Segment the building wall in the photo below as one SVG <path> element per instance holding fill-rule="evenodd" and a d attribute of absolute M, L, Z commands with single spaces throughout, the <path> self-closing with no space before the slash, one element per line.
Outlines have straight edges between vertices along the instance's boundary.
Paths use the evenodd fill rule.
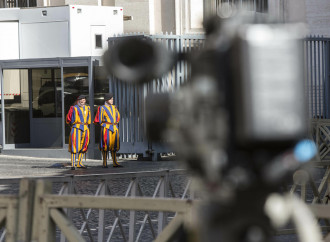
<path fill-rule="evenodd" d="M 37 0 L 37 5 L 38 7 L 47 6 L 62 6 L 66 4 L 65 1 L 66 0 Z"/>
<path fill-rule="evenodd" d="M 107 48 L 107 39 L 115 35 L 123 33 L 123 9 L 119 7 L 104 7 L 80 5 L 64 6 L 59 7 L 11 9 L 12 10 L 0 9 L 0 31 L 7 33 L 0 36 L 0 59 L 14 59 L 63 57 L 84 56 L 101 56 Z"/>
<path fill-rule="evenodd" d="M 330 0 L 303 0 L 283 0 L 275 1 L 269 0 L 269 11 L 272 16 L 277 18 L 286 22 L 306 22 L 309 29 L 309 33 L 313 35 L 322 35 L 330 38 Z"/>
<path fill-rule="evenodd" d="M 2 59 L 19 59 L 19 43 L 18 38 L 19 34 L 18 21 L 11 21 L 7 22 L 0 22 L 0 33 L 7 33 L 5 34 L 1 34 L 0 37 L 0 55 Z"/>
<path fill-rule="evenodd" d="M 123 33 L 123 11 L 119 10 L 122 8 L 106 7 L 100 9 L 97 7 L 88 7 L 78 6 L 82 9 L 82 13 L 78 14 L 75 9 L 70 8 L 70 20 L 71 18 L 70 26 L 71 56 L 101 56 L 107 47 L 107 39 L 115 34 L 119 34 Z M 95 34 L 102 35 L 102 45 L 103 49 L 95 49 Z M 117 10 L 117 14 L 113 15 L 113 10 Z"/>
<path fill-rule="evenodd" d="M 150 10 L 150 1 L 148 0 L 116 0 L 115 5 L 118 6 L 123 7 L 124 15 L 133 16 L 133 21 L 125 21 L 124 24 L 124 32 L 138 32 L 153 33 L 154 31 L 154 26 L 152 26 L 151 17 L 153 14 Z"/>
<path fill-rule="evenodd" d="M 99 1 L 102 2 L 99 0 L 78 0 L 80 1 L 74 0 L 65 0 L 65 5 L 98 5 Z M 55 1 L 57 0 L 52 0 Z"/>
<path fill-rule="evenodd" d="M 46 10 L 47 12 L 47 16 L 42 16 L 43 8 L 21 9 L 20 14 L 19 26 L 20 30 L 20 58 L 37 58 L 60 57 L 66 57 L 70 56 L 69 45 L 69 7 L 54 7 Z"/>
<path fill-rule="evenodd" d="M 204 3 L 203 0 L 176 0 L 175 3 L 176 4 L 175 11 L 176 34 L 194 34 L 203 33 L 203 28 L 202 28 Z"/>
<path fill-rule="evenodd" d="M 306 2 L 306 15 L 307 23 L 309 27 L 310 31 L 310 34 L 315 35 L 322 35 L 326 37 L 330 37 L 330 1 L 328 0 L 305 0 Z"/>
<path fill-rule="evenodd" d="M 102 5 L 105 6 L 115 6 L 115 0 L 102 0 Z"/>
<path fill-rule="evenodd" d="M 162 31 L 171 33 L 170 32 L 174 33 L 176 32 L 175 17 L 175 0 L 162 0 L 161 3 L 161 7 L 162 13 L 161 17 Z"/>
<path fill-rule="evenodd" d="M 166 33 L 165 32 L 176 34 L 195 33 L 202 33 L 202 18 L 203 12 L 203 0 L 38 0 L 37 4 L 40 6 L 83 5 L 96 5 L 100 4 L 104 6 L 114 6 L 123 7 L 124 11 L 124 15 L 132 16 L 133 20 L 124 22 L 124 32 L 128 33 L 131 32 L 142 32 L 148 34 Z"/>

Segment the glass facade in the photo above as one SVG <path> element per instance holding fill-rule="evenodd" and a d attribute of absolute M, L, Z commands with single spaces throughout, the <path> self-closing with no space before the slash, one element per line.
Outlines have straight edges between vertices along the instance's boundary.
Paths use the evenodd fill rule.
<path fill-rule="evenodd" d="M 8 70 L 3 70 L 3 91 L 1 94 L 1 101 L 4 100 L 5 118 L 5 140 L 6 144 L 26 144 L 30 142 L 30 129 L 29 106 L 29 100 L 28 77 L 28 69 L 12 69 Z"/>
<path fill-rule="evenodd" d="M 60 148 L 63 146 L 62 137 L 62 114 L 61 81 L 60 69 L 48 68 L 42 68 L 38 69 L 5 69 L 3 72 L 3 92 L 1 97 L 4 101 L 5 115 L 4 125 L 5 129 L 5 144 L 13 148 Z"/>
<path fill-rule="evenodd" d="M 61 82 L 61 74 L 60 69 L 30 69 L 31 75 L 32 97 L 32 102 L 33 118 L 41 118 L 62 117 L 62 113 Z"/>
<path fill-rule="evenodd" d="M 82 94 L 87 96 L 87 104 L 90 105 L 89 66 L 62 67 L 30 68 L 22 61 L 22 67 L 15 69 L 10 67 L 2 69 L 3 93 L 0 93 L 0 102 L 3 101 L 4 111 L 3 117 L 3 141 L 4 149 L 27 148 L 53 148 L 66 149 L 67 147 L 70 130 L 70 126 L 65 124 L 65 118 L 71 106 L 76 104 L 77 97 Z M 109 92 L 109 80 L 103 67 L 93 66 L 93 74 L 94 104 L 92 116 L 92 121 L 99 106 L 104 104 L 104 94 Z M 92 125 L 91 131 L 93 132 L 91 143 L 95 141 L 99 144 L 100 130 L 99 126 Z"/>

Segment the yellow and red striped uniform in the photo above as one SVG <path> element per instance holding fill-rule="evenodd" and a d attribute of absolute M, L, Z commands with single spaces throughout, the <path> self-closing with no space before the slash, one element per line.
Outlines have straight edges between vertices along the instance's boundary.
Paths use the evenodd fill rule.
<path fill-rule="evenodd" d="M 120 148 L 120 144 L 118 124 L 120 120 L 120 115 L 115 105 L 104 105 L 99 107 L 93 123 L 102 125 L 101 126 L 101 134 L 100 147 L 99 145 L 100 150 L 105 151 L 112 151 L 117 152 Z"/>
<path fill-rule="evenodd" d="M 70 125 L 71 127 L 71 131 L 69 139 L 69 152 L 74 153 L 72 154 L 81 153 L 86 153 L 88 149 L 90 133 L 88 125 L 91 124 L 91 120 L 90 107 L 86 105 L 82 106 L 76 105 L 75 106 L 71 106 L 66 118 L 66 123 Z"/>

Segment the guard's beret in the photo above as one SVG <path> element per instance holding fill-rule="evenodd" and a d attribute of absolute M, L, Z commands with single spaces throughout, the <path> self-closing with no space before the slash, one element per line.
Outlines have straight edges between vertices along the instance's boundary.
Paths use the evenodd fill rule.
<path fill-rule="evenodd" d="M 104 96 L 104 101 L 111 100 L 109 99 L 113 98 L 113 94 L 111 93 L 106 93 Z"/>
<path fill-rule="evenodd" d="M 85 95 L 79 95 L 77 99 L 77 100 L 86 99 L 88 97 Z"/>

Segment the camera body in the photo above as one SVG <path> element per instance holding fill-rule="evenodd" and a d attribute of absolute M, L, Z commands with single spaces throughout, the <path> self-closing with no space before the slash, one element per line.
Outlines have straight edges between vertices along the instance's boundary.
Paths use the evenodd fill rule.
<path fill-rule="evenodd" d="M 293 155 L 293 149 L 297 142 L 307 136 L 308 126 L 304 89 L 303 54 L 303 38 L 306 32 L 303 24 L 280 24 L 249 14 L 239 14 L 234 17 L 224 18 L 214 17 L 205 24 L 206 37 L 205 46 L 202 50 L 188 55 L 167 52 L 163 47 L 147 41 L 132 39 L 116 46 L 104 56 L 104 61 L 112 73 L 127 81 L 144 82 L 162 74 L 178 61 L 188 61 L 191 65 L 191 78 L 174 93 L 156 94 L 146 97 L 146 124 L 149 138 L 157 141 L 161 139 L 170 141 L 179 159 L 184 160 L 190 169 L 199 179 L 206 203 L 199 210 L 196 220 L 200 221 L 195 229 L 187 232 L 192 234 L 197 231 L 200 241 L 253 242 L 270 241 L 272 230 L 271 219 L 264 213 L 264 204 L 269 194 L 280 191 L 280 186 L 286 177 L 289 177 L 300 163 Z M 134 46 L 139 46 L 138 54 L 147 53 L 144 58 L 134 58 L 130 56 L 134 51 Z M 126 71 L 122 74 L 117 70 L 127 70 L 127 66 L 133 72 L 128 79 Z M 131 47 L 132 51 L 127 51 L 127 46 Z"/>

